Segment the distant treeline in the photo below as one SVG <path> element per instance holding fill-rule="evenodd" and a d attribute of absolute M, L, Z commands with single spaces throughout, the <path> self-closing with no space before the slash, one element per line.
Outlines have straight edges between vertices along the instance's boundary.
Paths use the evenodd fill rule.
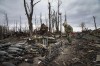
<path fill-rule="evenodd" d="M 21 31 L 9 30 L 9 28 L 5 26 L 1 26 L 0 24 L 0 39 L 3 39 L 11 37 L 17 37 L 24 36 L 28 36 L 28 34 L 29 36 L 28 31 Z"/>

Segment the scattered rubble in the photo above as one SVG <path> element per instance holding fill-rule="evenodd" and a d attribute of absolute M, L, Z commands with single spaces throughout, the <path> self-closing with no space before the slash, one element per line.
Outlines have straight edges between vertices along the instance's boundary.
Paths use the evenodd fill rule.
<path fill-rule="evenodd" d="M 0 46 L 0 64 L 3 65 L 8 66 L 6 65 L 12 64 L 9 66 L 21 66 L 25 65 L 27 66 L 31 65 L 36 66 L 98 66 L 100 65 L 99 61 L 100 63 L 100 38 L 97 36 L 91 34 L 87 34 L 81 33 L 81 36 L 80 34 L 76 34 L 74 38 L 73 39 L 72 43 L 69 44 L 65 37 L 60 38 L 43 36 L 38 36 L 33 39 L 34 40 L 25 39 L 21 41 L 14 43 L 16 42 L 9 42 L 1 43 Z"/>

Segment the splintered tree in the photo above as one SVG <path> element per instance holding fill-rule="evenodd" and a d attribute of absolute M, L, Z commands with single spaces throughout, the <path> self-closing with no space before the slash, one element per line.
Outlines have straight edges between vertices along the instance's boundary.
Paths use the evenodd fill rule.
<path fill-rule="evenodd" d="M 93 16 L 94 21 L 95 31 L 97 28 L 96 21 L 95 20 L 95 16 Z"/>
<path fill-rule="evenodd" d="M 6 12 L 5 15 L 5 16 L 7 24 L 7 33 L 9 29 L 8 22 L 8 16 Z"/>
<path fill-rule="evenodd" d="M 42 14 L 40 12 L 40 22 L 42 26 Z"/>
<path fill-rule="evenodd" d="M 36 35 L 37 29 L 37 18 L 35 14 L 35 31 L 34 29 L 35 33 Z"/>
<path fill-rule="evenodd" d="M 21 24 L 21 15 L 20 18 L 20 32 L 22 32 L 21 27 L 22 29 Z"/>
<path fill-rule="evenodd" d="M 83 21 L 80 25 L 80 27 L 82 28 L 82 32 L 85 28 L 85 23 Z"/>
<path fill-rule="evenodd" d="M 49 8 L 48 6 L 49 10 L 49 30 L 51 33 L 51 6 L 50 2 L 48 2 Z"/>
<path fill-rule="evenodd" d="M 62 37 L 61 33 L 62 35 L 62 13 L 60 13 L 60 34 Z"/>
<path fill-rule="evenodd" d="M 67 25 L 67 15 L 65 11 L 65 22 Z"/>
<path fill-rule="evenodd" d="M 55 19 L 56 25 L 55 23 L 56 28 L 56 32 L 60 31 L 59 30 L 58 26 L 59 28 L 57 18 L 57 11 L 55 15 Z"/>
<path fill-rule="evenodd" d="M 16 23 L 16 33 L 18 28 L 17 27 L 17 20 Z"/>
<path fill-rule="evenodd" d="M 30 38 L 32 39 L 33 26 L 32 22 L 32 18 L 33 14 L 34 6 L 40 2 L 41 0 L 38 1 L 34 3 L 35 0 L 30 0 L 30 8 L 27 2 L 25 1 L 27 0 L 24 0 L 24 6 L 27 17 L 28 21 L 29 28 Z"/>
<path fill-rule="evenodd" d="M 5 20 L 5 24 L 6 30 L 5 28 L 5 33 L 8 33 L 9 29 L 9 27 L 8 22 L 9 22 L 7 13 L 4 12 Z"/>
<path fill-rule="evenodd" d="M 35 16 L 35 27 L 38 27 L 36 26 L 37 18 L 35 14 Z"/>
<path fill-rule="evenodd" d="M 54 32 L 55 20 L 56 22 L 55 17 L 55 10 L 52 15 L 52 26 L 53 32 Z"/>
<path fill-rule="evenodd" d="M 59 22 L 60 17 L 59 19 L 60 15 L 60 12 L 59 14 L 61 3 L 62 5 L 62 1 L 58 0 L 58 19 L 57 17 L 58 21 L 57 28 L 57 32 L 59 32 L 59 24 L 60 20 Z"/>
<path fill-rule="evenodd" d="M 48 20 L 45 15 L 45 23 L 47 27 L 48 25 Z"/>

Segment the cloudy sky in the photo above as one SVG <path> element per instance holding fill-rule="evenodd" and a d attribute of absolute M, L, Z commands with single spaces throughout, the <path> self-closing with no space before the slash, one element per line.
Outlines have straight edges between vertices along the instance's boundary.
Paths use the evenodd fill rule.
<path fill-rule="evenodd" d="M 62 14 L 64 18 L 65 11 L 67 14 L 68 24 L 70 24 L 74 29 L 74 31 L 79 31 L 81 30 L 79 26 L 79 25 L 81 22 L 85 22 L 86 23 L 86 27 L 89 28 L 94 29 L 93 15 L 94 16 L 96 17 L 96 20 L 98 28 L 100 28 L 100 21 L 99 23 L 100 19 L 100 0 L 60 0 L 62 1 L 62 5 L 60 7 L 60 11 Z M 11 27 L 14 25 L 14 22 L 18 22 L 19 24 L 20 19 L 20 15 L 22 19 L 22 25 L 25 26 L 23 25 L 27 24 L 27 19 L 25 13 L 24 7 L 23 4 L 23 0 L 0 0 L 0 25 L 3 25 L 5 21 L 4 13 L 6 12 L 8 15 L 10 28 Z M 37 17 L 38 22 L 39 22 L 39 18 L 41 12 L 42 13 L 42 17 L 44 21 L 42 22 L 45 22 L 45 17 L 48 18 L 48 0 L 41 0 L 41 2 L 36 5 L 34 9 L 34 13 Z M 49 0 L 51 3 L 52 9 L 57 10 L 57 0 Z M 34 14 L 33 16 L 33 25 L 34 23 Z M 29 2 L 29 0 L 26 1 Z M 37 1 L 39 0 L 34 0 Z M 39 23 L 38 24 L 39 26 Z"/>

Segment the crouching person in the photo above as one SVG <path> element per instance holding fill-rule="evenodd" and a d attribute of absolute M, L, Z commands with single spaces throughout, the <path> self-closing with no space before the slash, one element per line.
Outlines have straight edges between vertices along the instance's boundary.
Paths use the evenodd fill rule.
<path fill-rule="evenodd" d="M 66 36 L 69 43 L 72 43 L 72 38 L 73 28 L 69 25 L 67 23 L 63 23 L 63 25 L 65 29 Z"/>

